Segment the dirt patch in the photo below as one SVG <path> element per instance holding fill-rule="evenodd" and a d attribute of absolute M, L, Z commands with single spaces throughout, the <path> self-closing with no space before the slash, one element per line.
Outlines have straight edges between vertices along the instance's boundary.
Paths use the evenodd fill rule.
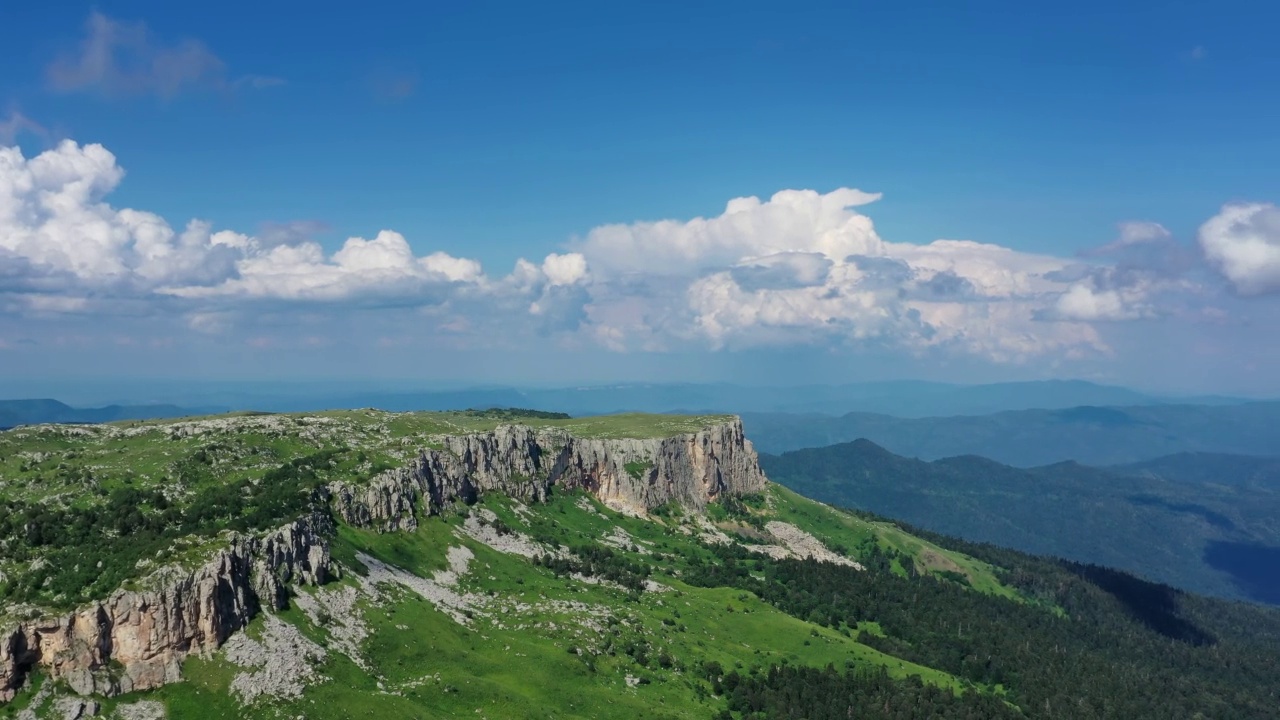
<path fill-rule="evenodd" d="M 960 566 L 950 559 L 943 555 L 929 548 L 923 548 L 918 557 L 923 569 L 949 571 L 958 573 L 969 576 Z"/>

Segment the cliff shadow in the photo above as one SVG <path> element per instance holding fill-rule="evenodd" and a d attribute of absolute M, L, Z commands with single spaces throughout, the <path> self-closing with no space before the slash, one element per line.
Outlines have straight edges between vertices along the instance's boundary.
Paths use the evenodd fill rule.
<path fill-rule="evenodd" d="M 1248 599 L 1262 603 L 1280 606 L 1280 548 L 1251 543 L 1220 541 L 1211 541 L 1207 546 L 1203 556 L 1206 563 L 1215 569 L 1227 573 L 1236 585 Z"/>
<path fill-rule="evenodd" d="M 1180 592 L 1173 587 L 1144 580 L 1124 572 L 1096 565 L 1088 565 L 1065 561 L 1063 565 L 1069 570 L 1111 595 L 1120 602 L 1133 618 L 1151 630 L 1168 638 L 1197 646 L 1213 644 L 1217 639 L 1180 615 L 1179 598 Z"/>

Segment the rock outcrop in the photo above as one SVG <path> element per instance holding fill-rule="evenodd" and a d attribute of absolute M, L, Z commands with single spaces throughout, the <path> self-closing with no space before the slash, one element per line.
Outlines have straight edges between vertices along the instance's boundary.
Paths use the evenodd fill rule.
<path fill-rule="evenodd" d="M 170 571 L 156 582 L 156 588 L 144 591 L 118 590 L 108 599 L 69 614 L 31 621 L 0 631 L 0 702 L 10 701 L 35 666 L 53 678 L 63 680 L 76 693 L 111 695 L 152 688 L 180 679 L 180 664 L 188 654 L 216 650 L 232 633 L 245 627 L 261 608 L 278 609 L 284 606 L 288 585 L 300 583 L 317 584 L 324 582 L 331 570 L 326 536 L 333 531 L 328 516 L 316 513 L 263 536 L 236 535 L 207 562 L 189 573 Z"/>
<path fill-rule="evenodd" d="M 766 481 L 751 443 L 745 439 L 741 423 L 736 419 L 698 432 L 663 438 L 641 439 L 599 439 L 575 437 L 559 429 L 539 429 L 518 425 L 502 425 L 493 431 L 445 438 L 444 449 L 424 451 L 410 466 L 388 471 L 363 484 L 335 483 L 329 487 L 335 512 L 347 523 L 390 531 L 416 528 L 418 514 L 431 514 L 456 501 L 472 502 L 482 493 L 499 492 L 527 502 L 543 501 L 554 487 L 588 490 L 608 506 L 638 514 L 671 501 L 696 510 L 724 494 L 739 495 L 762 491 Z"/>
<path fill-rule="evenodd" d="M 329 514 L 317 512 L 265 535 L 231 535 L 225 546 L 193 571 L 170 568 L 146 580 L 147 590 L 118 590 L 107 599 L 69 613 L 25 621 L 0 629 L 0 704 L 11 700 L 35 667 L 81 694 L 113 695 L 154 688 L 179 679 L 182 660 L 190 654 L 213 652 L 261 611 L 284 608 L 290 585 L 324 583 L 333 571 L 326 538 L 334 532 Z M 670 501 L 697 510 L 721 496 L 760 492 L 767 483 L 739 421 L 735 420 L 694 433 L 654 439 L 599 439 L 575 437 L 564 431 L 506 424 L 492 431 L 444 438 L 443 449 L 424 451 L 410 466 L 382 474 L 363 484 L 332 483 L 323 491 L 336 515 L 351 524 L 388 530 L 416 529 L 419 515 L 432 514 L 457 501 L 471 502 L 486 492 L 500 492 L 527 502 L 543 501 L 554 488 L 587 490 L 613 508 L 639 514 Z"/>

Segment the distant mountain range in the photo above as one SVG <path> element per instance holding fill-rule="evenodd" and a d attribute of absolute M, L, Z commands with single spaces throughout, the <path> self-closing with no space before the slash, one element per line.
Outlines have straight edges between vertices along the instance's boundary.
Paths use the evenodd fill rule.
<path fill-rule="evenodd" d="M 1119 467 L 1097 468 L 1070 462 L 1023 470 L 971 455 L 926 462 L 898 456 L 866 439 L 825 447 L 761 456 L 762 465 L 771 479 L 815 499 L 895 517 L 922 528 L 971 540 L 1114 567 L 1196 592 L 1280 605 L 1280 458 L 1187 453 Z"/>
<path fill-rule="evenodd" d="M 66 384 L 55 396 L 83 404 L 162 402 L 188 406 L 208 406 L 283 412 L 302 412 L 339 408 L 373 407 L 395 411 L 514 407 L 588 415 L 619 412 L 812 413 L 831 415 L 861 412 L 913 418 L 960 415 L 980 415 L 1033 408 L 1061 409 L 1079 406 L 1138 406 L 1174 404 L 1233 405 L 1246 400 L 1215 396 L 1163 396 L 1083 381 L 1052 381 L 959 385 L 919 381 L 870 382 L 838 385 L 756 386 L 733 384 L 631 383 L 561 388 L 480 387 L 448 390 L 424 389 L 411 383 L 181 383 L 173 382 L 122 385 L 107 393 Z"/>
<path fill-rule="evenodd" d="M 1081 407 L 1012 411 L 980 416 L 901 418 L 881 414 L 851 413 L 838 417 L 809 414 L 742 413 L 747 432 L 759 449 L 773 454 L 808 447 L 819 447 L 866 438 L 897 454 L 929 460 L 968 454 L 979 455 L 1012 465 L 1027 467 L 1071 460 L 1094 466 L 1139 462 L 1175 453 L 1194 452 L 1264 455 L 1280 452 L 1280 402 L 1254 402 L 1231 405 L 1160 405 L 1117 407 Z"/>
<path fill-rule="evenodd" d="M 154 419 L 215 413 L 223 410 L 219 408 L 187 408 L 164 404 L 148 405 L 113 405 L 95 408 L 75 408 L 53 399 L 26 399 L 22 400 L 0 400 L 0 429 L 24 425 L 44 423 L 97 423 L 124 420 Z"/>
<path fill-rule="evenodd" d="M 1045 381 L 963 386 L 917 381 L 896 381 L 829 386 L 759 387 L 725 384 L 636 384 L 550 389 L 480 388 L 450 391 L 417 391 L 358 385 L 283 384 L 277 387 L 260 384 L 199 385 L 185 389 L 157 385 L 144 397 L 163 398 L 163 403 L 123 401 L 102 407 L 74 407 L 54 399 L 0 401 L 0 427 L 43 422 L 92 422 L 170 417 L 236 410 L 294 412 L 367 407 L 396 411 L 521 408 L 588 416 L 619 412 L 740 413 L 758 449 L 773 453 L 867 438 L 898 454 L 929 459 L 974 453 L 1017 466 L 1033 466 L 1071 459 L 1093 465 L 1136 462 L 1185 451 L 1264 455 L 1280 447 L 1280 402 L 1252 402 L 1228 397 L 1168 398 L 1082 381 Z"/>

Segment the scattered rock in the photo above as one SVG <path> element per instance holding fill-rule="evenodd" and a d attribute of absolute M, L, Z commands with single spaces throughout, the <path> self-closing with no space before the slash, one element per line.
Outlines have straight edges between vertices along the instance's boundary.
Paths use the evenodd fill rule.
<path fill-rule="evenodd" d="M 301 696 L 305 686 L 323 679 L 313 665 L 326 657 L 326 650 L 302 635 L 296 627 L 271 614 L 266 614 L 262 642 L 254 641 L 242 632 L 231 637 L 224 647 L 225 658 L 236 665 L 254 670 L 237 674 L 231 684 L 231 691 L 245 704 L 249 704 L 261 697 L 296 698 Z"/>
<path fill-rule="evenodd" d="M 636 540 L 624 529 L 614 525 L 610 534 L 600 538 L 601 543 L 621 550 L 628 551 L 633 549 L 642 554 L 650 554 L 651 550 L 647 547 L 645 542 Z"/>
<path fill-rule="evenodd" d="M 436 572 L 431 579 L 421 578 L 403 569 L 386 564 L 370 556 L 358 553 L 357 558 L 368 568 L 368 573 L 361 581 L 366 592 L 375 597 L 379 596 L 378 584 L 392 584 L 406 588 L 420 595 L 462 625 L 470 625 L 471 620 L 467 613 L 475 613 L 483 605 L 483 597 L 459 592 L 454 589 L 460 580 L 467 572 L 470 560 L 474 557 L 469 549 L 459 546 L 450 548 L 448 552 L 449 569 Z"/>
<path fill-rule="evenodd" d="M 865 569 L 862 565 L 830 550 L 822 542 L 812 535 L 791 524 L 778 521 L 770 521 L 764 526 L 770 535 L 781 542 L 782 546 L 774 545 L 751 546 L 753 550 L 767 554 L 777 559 L 790 557 L 809 558 L 822 562 L 853 567 L 860 570 Z"/>
<path fill-rule="evenodd" d="M 292 603 L 301 609 L 315 625 L 324 627 L 328 631 L 332 648 L 341 652 L 366 671 L 371 670 L 359 649 L 369 633 L 359 603 L 363 593 L 351 586 L 317 588 L 313 593 L 298 591 L 291 599 Z"/>
<path fill-rule="evenodd" d="M 525 534 L 512 530 L 500 533 L 494 523 L 499 519 L 494 513 L 486 508 L 480 508 L 466 519 L 461 528 L 462 533 L 473 539 L 503 553 L 531 558 L 546 554 L 560 557 L 565 555 L 562 551 L 547 547 L 534 541 Z"/>
<path fill-rule="evenodd" d="M 155 701 L 143 701 L 118 705 L 113 716 L 119 720 L 166 720 L 167 714 L 165 707 L 162 703 Z"/>
<path fill-rule="evenodd" d="M 77 720 L 97 716 L 100 706 L 96 701 L 74 697 L 61 697 L 54 701 L 53 708 L 56 717 L 62 720 Z"/>

